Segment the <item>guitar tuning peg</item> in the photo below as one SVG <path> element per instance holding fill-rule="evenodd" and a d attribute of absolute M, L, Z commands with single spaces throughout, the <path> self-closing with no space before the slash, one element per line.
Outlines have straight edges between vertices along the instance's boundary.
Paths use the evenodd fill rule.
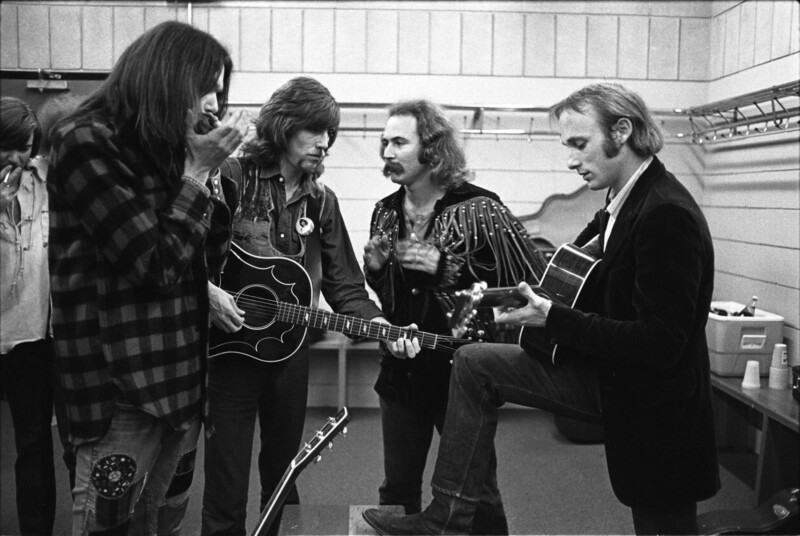
<path fill-rule="evenodd" d="M 347 427 L 344 427 L 342 430 L 341 435 L 344 436 L 346 435 L 348 431 Z"/>
<path fill-rule="evenodd" d="M 321 461 L 322 457 L 321 455 L 317 455 L 314 461 L 315 464 Z"/>
<path fill-rule="evenodd" d="M 330 450 L 334 449 L 333 448 L 333 443 L 331 442 L 327 444 L 327 448 Z"/>

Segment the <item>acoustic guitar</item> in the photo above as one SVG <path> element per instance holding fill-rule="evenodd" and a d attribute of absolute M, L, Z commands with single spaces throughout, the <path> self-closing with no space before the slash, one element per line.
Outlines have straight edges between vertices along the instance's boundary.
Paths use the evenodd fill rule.
<path fill-rule="evenodd" d="M 343 407 L 334 417 L 329 417 L 323 427 L 303 446 L 287 468 L 279 483 L 260 514 L 259 520 L 251 536 L 260 536 L 265 535 L 275 520 L 290 489 L 302 470 L 306 468 L 312 461 L 317 462 L 321 459 L 321 451 L 327 446 L 331 444 L 333 440 L 339 433 L 346 434 L 346 425 L 351 420 L 347 407 Z"/>
<path fill-rule="evenodd" d="M 227 353 L 240 354 L 265 362 L 278 362 L 289 358 L 302 346 L 308 327 L 342 333 L 349 336 L 392 342 L 402 338 L 417 337 L 421 347 L 453 354 L 460 346 L 471 343 L 472 339 L 462 337 L 471 318 L 469 314 L 463 314 L 457 327 L 460 336 L 456 337 L 413 330 L 388 324 L 335 313 L 310 306 L 312 299 L 312 281 L 302 265 L 290 259 L 279 257 L 264 257 L 253 255 L 234 243 L 224 271 L 219 281 L 220 287 L 232 294 L 239 308 L 245 311 L 243 328 L 236 333 L 228 333 L 212 326 L 210 335 L 209 356 L 213 357 Z"/>
<path fill-rule="evenodd" d="M 564 244 L 557 250 L 548 264 L 539 284 L 531 287 L 534 292 L 550 300 L 573 308 L 591 272 L 600 261 L 581 248 L 572 244 Z M 456 292 L 453 302 L 453 311 L 448 315 L 455 335 L 459 335 L 461 326 L 466 325 L 465 320 L 474 316 L 477 308 L 489 308 L 522 307 L 527 304 L 527 300 L 516 287 L 487 288 L 486 282 L 474 283 L 471 288 Z M 548 340 L 544 335 L 545 330 L 541 328 L 524 327 L 520 333 L 519 344 L 528 352 L 543 352 L 551 356 L 554 362 L 557 349 L 557 345 Z"/>

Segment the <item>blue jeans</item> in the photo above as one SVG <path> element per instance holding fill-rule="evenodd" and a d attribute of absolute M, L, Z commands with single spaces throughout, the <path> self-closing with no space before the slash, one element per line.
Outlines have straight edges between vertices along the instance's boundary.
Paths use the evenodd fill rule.
<path fill-rule="evenodd" d="M 258 461 L 261 488 L 260 509 L 265 506 L 290 463 L 297 454 L 302 442 L 308 391 L 308 348 L 304 347 L 289 359 L 276 363 L 266 363 L 244 356 L 233 354 L 218 355 L 211 360 L 209 372 L 209 425 L 214 428 L 211 434 L 206 433 L 204 466 L 205 476 L 202 519 L 202 536 L 221 535 L 245 535 L 247 507 L 255 424 L 257 416 L 260 428 L 260 449 Z M 296 487 L 293 483 L 283 504 L 299 504 L 299 496 Z M 279 515 L 268 533 L 276 535 L 280 522 Z"/>
<path fill-rule="evenodd" d="M 51 425 L 53 408 L 50 368 L 51 344 L 48 339 L 15 345 L 13 349 L 0 357 L 0 380 L 8 402 L 13 424 L 17 458 L 15 464 L 16 503 L 20 533 L 24 535 L 52 535 L 56 504 L 55 475 Z"/>
<path fill-rule="evenodd" d="M 428 414 L 413 411 L 398 403 L 380 398 L 383 440 L 385 478 L 379 489 L 379 500 L 381 505 L 403 505 L 407 514 L 421 512 L 421 496 L 422 480 L 434 429 L 441 434 L 444 424 L 445 415 L 440 411 L 431 410 Z M 490 535 L 499 534 L 508 534 L 507 522 L 497 482 L 496 470 L 497 462 L 494 445 L 492 445 L 486 476 L 473 522 L 473 533 Z"/>
<path fill-rule="evenodd" d="M 76 449 L 75 486 L 73 490 L 73 535 L 83 534 L 164 536 L 180 534 L 182 520 L 186 510 L 194 468 L 197 441 L 201 425 L 199 418 L 185 431 L 175 431 L 157 418 L 129 405 L 118 403 L 118 410 L 106 435 L 98 441 L 81 444 Z"/>
<path fill-rule="evenodd" d="M 450 385 L 448 408 L 432 482 L 433 494 L 447 497 L 446 501 L 464 520 L 475 515 L 472 528 L 475 533 L 477 518 L 475 512 L 487 472 L 493 470 L 491 462 L 497 423 L 497 407 L 507 402 L 537 408 L 576 419 L 592 422 L 602 422 L 601 388 L 597 368 L 590 360 L 567 360 L 554 367 L 549 360 L 530 356 L 517 345 L 503 344 L 474 344 L 462 347 L 455 355 Z M 635 506 L 631 508 L 636 534 L 696 534 L 696 503 L 688 502 L 656 508 Z"/>
<path fill-rule="evenodd" d="M 471 530 L 477 533 L 477 511 L 487 477 L 494 469 L 494 440 L 498 419 L 498 407 L 507 402 L 544 409 L 574 418 L 598 422 L 601 417 L 600 389 L 597 375 L 586 363 L 574 364 L 567 363 L 556 368 L 525 353 L 519 346 L 507 344 L 472 344 L 460 348 L 453 360 L 448 406 L 437 459 L 431 483 L 435 495 L 440 494 L 454 499 L 464 518 L 474 517 Z"/>

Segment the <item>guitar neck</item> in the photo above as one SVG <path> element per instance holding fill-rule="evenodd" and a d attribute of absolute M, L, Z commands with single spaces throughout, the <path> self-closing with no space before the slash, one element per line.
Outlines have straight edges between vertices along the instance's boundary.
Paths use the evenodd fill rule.
<path fill-rule="evenodd" d="M 355 337 L 362 337 L 390 342 L 394 342 L 401 338 L 417 337 L 421 347 L 443 351 L 453 352 L 455 348 L 440 343 L 444 341 L 451 341 L 450 337 L 398 327 L 389 324 L 331 312 L 315 308 L 278 302 L 278 312 L 275 319 L 282 322 L 336 332 Z"/>

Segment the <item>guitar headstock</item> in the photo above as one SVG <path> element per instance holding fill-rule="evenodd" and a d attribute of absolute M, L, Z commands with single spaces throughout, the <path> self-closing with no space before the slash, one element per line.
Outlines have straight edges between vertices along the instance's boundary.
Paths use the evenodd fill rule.
<path fill-rule="evenodd" d="M 461 337 L 467 332 L 469 323 L 471 322 L 477 313 L 477 306 L 483 298 L 483 293 L 488 287 L 487 283 L 482 281 L 475 283 L 468 289 L 457 291 L 454 296 L 453 305 L 453 310 L 446 314 L 449 320 L 448 325 L 452 332 L 454 337 Z"/>
<path fill-rule="evenodd" d="M 304 446 L 291 462 L 291 469 L 301 470 L 313 461 L 317 461 L 322 450 L 327 446 L 331 445 L 333 440 L 339 433 L 346 434 L 346 425 L 350 420 L 350 416 L 347 407 L 343 407 L 335 416 L 328 418 L 326 422 Z"/>

